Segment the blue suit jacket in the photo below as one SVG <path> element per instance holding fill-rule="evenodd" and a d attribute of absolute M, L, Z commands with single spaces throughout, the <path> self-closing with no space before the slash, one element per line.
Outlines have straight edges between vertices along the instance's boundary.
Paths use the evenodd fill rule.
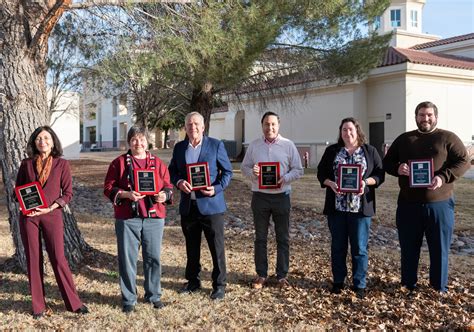
<path fill-rule="evenodd" d="M 203 195 L 200 191 L 196 191 L 196 198 L 198 209 L 202 215 L 211 215 L 226 212 L 226 205 L 224 197 L 224 190 L 229 184 L 233 173 L 231 164 L 222 141 L 205 136 L 203 136 L 201 151 L 199 157 L 198 162 L 208 162 L 211 184 L 215 189 L 215 195 L 210 197 Z M 179 180 L 187 180 L 186 162 L 185 153 L 189 144 L 188 138 L 175 145 L 172 158 L 168 167 L 172 183 L 176 186 Z M 181 191 L 181 197 L 179 210 L 181 215 L 188 215 L 190 210 L 190 195 Z"/>

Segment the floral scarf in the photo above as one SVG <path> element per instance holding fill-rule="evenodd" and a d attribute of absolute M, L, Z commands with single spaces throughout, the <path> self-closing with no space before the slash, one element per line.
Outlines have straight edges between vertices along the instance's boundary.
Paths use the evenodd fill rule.
<path fill-rule="evenodd" d="M 45 186 L 44 185 L 48 179 L 49 176 L 51 171 L 53 157 L 49 156 L 44 160 L 39 156 L 36 157 L 35 163 L 38 176 L 38 180 L 43 188 Z"/>

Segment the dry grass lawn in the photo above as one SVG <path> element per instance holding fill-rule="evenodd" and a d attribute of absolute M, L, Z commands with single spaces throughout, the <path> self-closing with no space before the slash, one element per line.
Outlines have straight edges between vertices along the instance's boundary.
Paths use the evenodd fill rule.
<path fill-rule="evenodd" d="M 408 296 L 399 286 L 399 253 L 395 250 L 382 250 L 372 247 L 370 253 L 368 295 L 364 300 L 357 299 L 349 289 L 338 295 L 329 294 L 331 277 L 328 234 L 316 234 L 313 240 L 294 238 L 291 244 L 290 290 L 282 290 L 271 286 L 257 292 L 248 287 L 254 275 L 252 232 L 228 228 L 226 232 L 226 252 L 228 268 L 228 286 L 225 301 L 215 302 L 209 300 L 211 259 L 204 241 L 202 249 L 203 291 L 190 295 L 182 295 L 177 292 L 183 282 L 185 259 L 184 240 L 179 226 L 166 226 L 162 254 L 163 273 L 162 280 L 164 309 L 157 311 L 150 304 L 138 303 L 136 312 L 126 315 L 121 312 L 121 305 L 113 218 L 104 218 L 85 213 L 75 215 L 86 241 L 95 249 L 88 254 L 84 264 L 74 275 L 79 294 L 92 312 L 82 316 L 66 312 L 49 265 L 47 269 L 46 285 L 47 301 L 53 313 L 49 316 L 34 321 L 30 315 L 31 306 L 27 277 L 23 274 L 3 270 L 1 265 L 13 252 L 4 199 L 4 189 L 0 186 L 0 329 L 59 329 L 123 330 L 136 329 L 213 329 L 217 330 L 232 329 L 356 329 L 473 328 L 474 283 L 471 275 L 474 265 L 472 257 L 451 255 L 450 292 L 443 297 L 428 288 L 427 254 L 423 254 L 420 270 L 420 291 L 414 296 Z M 324 194 L 316 182 L 314 172 L 310 172 L 294 185 L 293 202 L 295 223 L 308 218 L 323 220 L 321 213 Z M 471 180 L 461 179 L 457 186 L 457 229 L 473 235 L 474 191 Z M 230 212 L 247 222 L 251 220 L 249 188 L 238 171 L 226 195 Z M 388 177 L 387 182 L 378 192 L 378 215 L 374 222 L 392 226 L 397 190 L 395 179 Z M 105 162 L 82 161 L 72 162 L 75 179 L 93 188 L 100 188 L 107 166 Z M 271 264 L 275 261 L 275 242 L 271 239 L 269 246 Z M 143 298 L 143 279 L 140 271 L 138 281 L 139 295 Z"/>

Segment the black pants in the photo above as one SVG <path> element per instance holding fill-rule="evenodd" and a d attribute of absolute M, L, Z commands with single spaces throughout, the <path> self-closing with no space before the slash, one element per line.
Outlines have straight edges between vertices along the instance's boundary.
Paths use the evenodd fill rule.
<path fill-rule="evenodd" d="M 213 261 L 212 280 L 212 285 L 214 289 L 220 288 L 224 288 L 226 284 L 226 269 L 224 239 L 224 221 L 223 214 L 205 215 L 201 214 L 193 201 L 189 215 L 185 216 L 181 216 L 181 225 L 186 242 L 187 263 L 186 265 L 185 278 L 192 284 L 200 284 L 200 279 L 199 275 L 201 270 L 200 258 L 201 236 L 202 232 L 204 232 Z"/>
<path fill-rule="evenodd" d="M 272 218 L 274 223 L 277 246 L 277 251 L 276 274 L 278 279 L 286 278 L 289 270 L 289 221 L 291 205 L 290 200 L 290 195 L 286 193 L 274 194 L 269 194 L 258 192 L 253 192 L 252 201 L 251 205 L 253 213 L 255 232 L 255 244 L 254 257 L 256 269 L 258 276 L 267 278 L 268 274 L 267 241 L 268 235 L 268 229 L 270 225 L 270 218 Z"/>

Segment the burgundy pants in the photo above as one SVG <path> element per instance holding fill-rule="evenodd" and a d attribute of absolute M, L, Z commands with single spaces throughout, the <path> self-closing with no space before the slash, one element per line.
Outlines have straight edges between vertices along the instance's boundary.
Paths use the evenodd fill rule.
<path fill-rule="evenodd" d="M 82 305 L 76 290 L 69 266 L 64 254 L 64 228 L 62 216 L 62 211 L 59 210 L 42 216 L 20 218 L 20 231 L 22 240 L 26 255 L 29 284 L 32 300 L 33 313 L 40 313 L 44 311 L 46 307 L 44 287 L 43 255 L 41 241 L 40 237 L 43 236 L 45 242 L 46 248 L 55 276 L 60 291 L 67 310 L 72 311 L 79 309 Z"/>

